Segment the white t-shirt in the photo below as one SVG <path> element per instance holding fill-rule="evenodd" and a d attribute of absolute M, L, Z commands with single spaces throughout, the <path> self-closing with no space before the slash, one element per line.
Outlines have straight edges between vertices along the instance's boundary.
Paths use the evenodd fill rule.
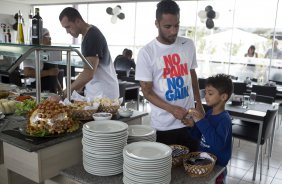
<path fill-rule="evenodd" d="M 272 58 L 273 58 L 274 59 L 280 59 L 282 56 L 282 51 L 279 49 L 274 49 L 273 53 L 273 57 Z M 272 51 L 272 49 L 269 49 L 266 54 L 267 59 L 268 58 L 271 58 L 271 55 L 272 56 Z"/>
<path fill-rule="evenodd" d="M 173 45 L 165 45 L 161 43 L 156 39 L 155 39 L 149 43 L 139 51 L 137 61 L 135 79 L 142 81 L 153 81 L 153 90 L 159 97 L 168 103 L 186 108 L 186 109 L 194 107 L 194 98 L 192 86 L 190 70 L 197 68 L 195 47 L 193 41 L 189 39 L 181 37 L 178 37 Z M 180 128 L 184 127 L 180 120 L 175 119 L 173 115 L 166 111 L 152 104 L 151 103 L 152 108 L 151 115 L 151 126 L 162 131 Z"/>

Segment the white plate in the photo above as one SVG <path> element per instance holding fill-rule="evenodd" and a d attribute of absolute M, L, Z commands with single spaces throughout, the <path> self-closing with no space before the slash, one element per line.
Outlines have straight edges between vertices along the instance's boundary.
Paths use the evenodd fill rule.
<path fill-rule="evenodd" d="M 128 155 L 127 156 L 135 158 L 141 160 L 153 160 L 165 158 L 171 156 L 172 150 L 170 147 L 164 144 L 156 142 L 145 142 L 141 141 L 143 142 L 135 142 L 127 145 L 124 149 L 124 154 Z"/>
<path fill-rule="evenodd" d="M 83 129 L 83 136 L 84 136 L 90 139 L 110 139 L 114 140 L 118 138 L 124 137 L 126 136 L 127 138 L 128 134 L 128 131 L 124 131 L 116 133 L 109 134 L 95 133 L 92 132 L 87 130 Z"/>
<path fill-rule="evenodd" d="M 151 135 L 156 134 L 156 130 L 153 128 L 149 126 L 143 125 L 129 125 L 128 129 L 129 135 L 130 136 L 147 136 Z"/>
<path fill-rule="evenodd" d="M 120 121 L 110 120 L 105 120 L 101 121 L 94 121 L 88 122 L 83 125 L 83 128 L 88 130 L 89 131 L 96 133 L 108 134 L 120 132 L 126 131 L 128 129 L 128 125 L 127 124 Z"/>

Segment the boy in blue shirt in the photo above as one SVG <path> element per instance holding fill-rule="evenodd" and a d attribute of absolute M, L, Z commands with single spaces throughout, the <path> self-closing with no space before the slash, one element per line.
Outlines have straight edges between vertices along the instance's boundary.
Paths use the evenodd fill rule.
<path fill-rule="evenodd" d="M 194 137 L 200 141 L 199 151 L 213 153 L 217 158 L 216 164 L 222 166 L 226 166 L 231 158 L 232 148 L 232 124 L 231 119 L 229 113 L 225 109 L 225 105 L 231 95 L 233 91 L 233 85 L 232 81 L 228 75 L 222 74 L 218 74 L 208 78 L 206 82 L 205 89 L 205 96 L 206 104 L 212 108 L 208 110 L 205 115 L 195 109 L 189 109 L 186 118 L 191 117 L 182 121 L 186 126 L 192 127 L 190 132 Z M 226 183 L 225 179 L 227 174 L 226 170 L 216 179 L 216 184 L 222 184 Z"/>

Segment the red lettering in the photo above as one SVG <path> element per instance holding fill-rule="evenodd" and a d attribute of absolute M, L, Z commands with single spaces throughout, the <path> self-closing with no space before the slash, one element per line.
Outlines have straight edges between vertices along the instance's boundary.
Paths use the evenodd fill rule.
<path fill-rule="evenodd" d="M 167 68 L 169 68 L 173 66 L 172 59 L 171 60 L 171 55 L 167 55 L 169 56 L 163 56 L 166 69 Z"/>
<path fill-rule="evenodd" d="M 188 68 L 187 63 L 182 64 L 180 66 L 180 70 L 181 76 L 188 75 Z"/>
<path fill-rule="evenodd" d="M 163 78 L 166 79 L 167 77 L 168 74 L 169 76 L 170 72 L 170 68 L 164 68 L 163 71 Z"/>
<path fill-rule="evenodd" d="M 177 54 L 173 54 L 172 56 L 173 62 L 175 65 L 179 65 L 180 61 L 180 56 Z"/>

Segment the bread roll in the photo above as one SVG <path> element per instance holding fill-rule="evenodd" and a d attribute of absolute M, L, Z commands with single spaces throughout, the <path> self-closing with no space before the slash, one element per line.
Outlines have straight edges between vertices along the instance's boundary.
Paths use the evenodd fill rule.
<path fill-rule="evenodd" d="M 11 114 L 12 112 L 12 111 L 9 105 L 9 102 L 3 102 L 2 104 L 4 108 L 6 114 Z"/>

